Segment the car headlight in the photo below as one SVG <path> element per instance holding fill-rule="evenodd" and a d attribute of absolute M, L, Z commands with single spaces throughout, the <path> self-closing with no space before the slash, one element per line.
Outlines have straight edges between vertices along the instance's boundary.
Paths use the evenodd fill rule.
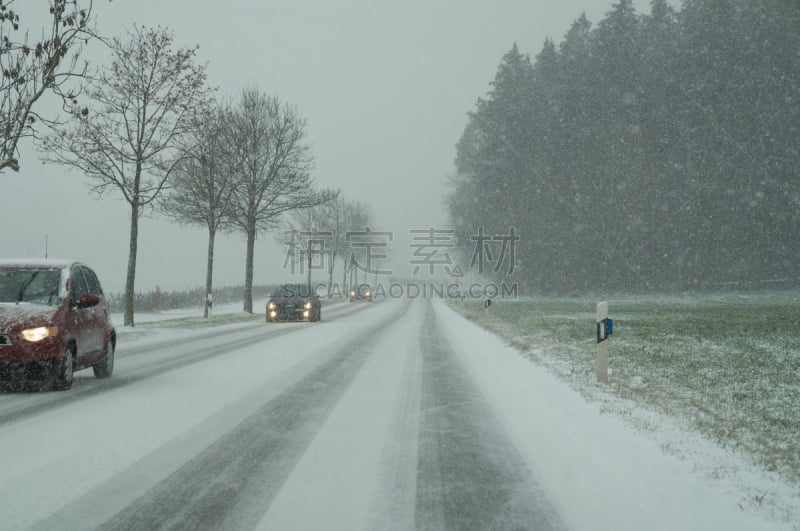
<path fill-rule="evenodd" d="M 371 293 L 370 291 L 366 291 L 365 295 L 368 297 L 369 297 Z"/>
<path fill-rule="evenodd" d="M 356 292 L 355 291 L 351 291 L 351 297 L 355 297 L 356 296 Z"/>
<path fill-rule="evenodd" d="M 304 308 L 307 310 L 311 309 L 312 305 L 312 303 L 311 302 L 307 302 L 304 304 Z"/>
<path fill-rule="evenodd" d="M 268 309 L 272 310 L 276 308 L 276 304 L 273 302 L 269 302 L 268 307 Z"/>
<path fill-rule="evenodd" d="M 30 342 L 38 342 L 48 337 L 52 337 L 58 335 L 58 327 L 38 327 L 29 329 L 22 330 L 20 334 L 26 340 Z"/>

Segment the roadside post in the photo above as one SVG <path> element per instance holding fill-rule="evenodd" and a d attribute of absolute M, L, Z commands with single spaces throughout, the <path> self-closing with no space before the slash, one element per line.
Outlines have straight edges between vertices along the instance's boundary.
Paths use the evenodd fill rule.
<path fill-rule="evenodd" d="M 455 266 L 451 272 L 449 272 L 450 276 L 455 278 L 456 288 L 457 293 L 460 295 L 459 279 L 465 275 L 459 265 L 455 265 Z M 459 297 L 463 301 L 463 297 Z"/>
<path fill-rule="evenodd" d="M 608 302 L 601 302 L 597 304 L 596 315 L 597 350 L 596 371 L 597 380 L 602 383 L 608 384 L 608 338 L 613 334 L 613 320 L 608 318 Z"/>
<path fill-rule="evenodd" d="M 211 317 L 213 305 L 212 294 L 209 292 L 206 297 L 205 306 L 206 304 L 206 317 L 209 318 Z"/>

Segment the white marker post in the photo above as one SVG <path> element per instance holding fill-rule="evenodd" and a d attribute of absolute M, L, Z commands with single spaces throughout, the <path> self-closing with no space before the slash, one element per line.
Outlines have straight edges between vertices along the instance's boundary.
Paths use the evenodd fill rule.
<path fill-rule="evenodd" d="M 607 340 L 608 304 L 607 302 L 602 302 L 597 304 L 596 316 L 597 322 L 597 350 L 596 373 L 597 380 L 602 383 L 608 384 L 608 345 Z"/>

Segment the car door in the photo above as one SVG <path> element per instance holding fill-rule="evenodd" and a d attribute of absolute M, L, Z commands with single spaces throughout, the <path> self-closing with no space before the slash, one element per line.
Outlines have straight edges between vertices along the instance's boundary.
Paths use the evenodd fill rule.
<path fill-rule="evenodd" d="M 80 363 L 86 363 L 91 356 L 96 354 L 100 347 L 96 329 L 96 316 L 92 307 L 82 307 L 80 303 L 81 296 L 90 293 L 82 266 L 73 266 L 71 274 L 71 311 L 75 325 L 71 335 L 76 339 L 77 347 L 77 357 Z"/>
<path fill-rule="evenodd" d="M 76 354 L 77 357 L 82 356 L 83 346 L 83 330 L 85 326 L 86 313 L 81 310 L 79 303 L 80 298 L 86 291 L 85 281 L 83 277 L 79 272 L 77 267 L 71 267 L 69 274 L 69 302 L 70 306 L 69 313 L 67 320 L 69 338 L 75 341 L 77 349 Z"/>
<path fill-rule="evenodd" d="M 104 304 L 102 291 L 96 275 L 92 270 L 84 266 L 78 266 L 84 279 L 86 287 L 86 293 L 96 296 L 100 301 L 98 304 L 84 309 L 86 318 L 83 331 L 86 356 L 94 357 L 99 356 L 102 350 L 104 341 L 105 325 L 108 318 L 106 305 Z"/>

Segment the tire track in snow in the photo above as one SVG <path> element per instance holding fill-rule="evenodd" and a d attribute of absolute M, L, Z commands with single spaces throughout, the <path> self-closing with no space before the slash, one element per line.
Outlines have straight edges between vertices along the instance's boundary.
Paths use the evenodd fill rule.
<path fill-rule="evenodd" d="M 386 445 L 383 449 L 378 472 L 380 486 L 372 495 L 367 525 L 369 529 L 380 529 L 386 531 L 404 531 L 414 528 L 416 499 L 417 447 L 419 436 L 419 426 L 422 362 L 418 339 L 407 332 L 408 344 L 405 348 L 405 358 L 402 370 L 399 374 L 399 390 L 395 399 Z M 417 330 L 421 326 L 425 310 L 421 301 L 411 302 L 415 306 L 413 330 Z"/>
<path fill-rule="evenodd" d="M 556 511 L 532 476 L 501 423 L 496 417 L 440 330 L 432 306 L 429 302 L 420 336 L 420 345 L 423 361 L 417 475 L 415 528 L 436 530 L 453 529 L 522 529 L 555 530 L 564 528 Z"/>
<path fill-rule="evenodd" d="M 371 352 L 371 345 L 362 338 L 378 332 L 399 318 L 409 305 L 404 305 L 401 312 L 392 314 L 340 348 L 325 362 L 318 366 L 283 393 L 261 407 L 232 430 L 189 461 L 133 504 L 104 523 L 100 528 L 113 530 L 134 529 L 248 529 L 257 525 L 315 435 Z"/>
<path fill-rule="evenodd" d="M 295 326 L 274 329 L 264 328 L 263 323 L 258 322 L 256 331 L 244 337 L 232 340 L 220 345 L 207 345 L 192 349 L 186 348 L 196 343 L 205 343 L 209 340 L 232 334 L 241 334 L 248 329 L 244 327 L 227 330 L 206 332 L 189 339 L 171 340 L 126 350 L 123 355 L 127 360 L 132 355 L 139 355 L 174 347 L 184 349 L 184 353 L 163 358 L 129 370 L 121 375 L 118 370 L 110 379 L 97 380 L 78 378 L 71 389 L 65 392 L 50 392 L 44 395 L 25 392 L 19 394 L 7 406 L 0 409 L 0 429 L 4 426 L 50 410 L 69 405 L 126 386 L 224 354 L 236 349 L 246 347 L 276 337 L 308 328 L 317 325 L 309 323 L 299 323 Z M 367 306 L 356 308 L 339 309 L 334 314 L 334 318 L 343 317 L 366 310 Z"/>

